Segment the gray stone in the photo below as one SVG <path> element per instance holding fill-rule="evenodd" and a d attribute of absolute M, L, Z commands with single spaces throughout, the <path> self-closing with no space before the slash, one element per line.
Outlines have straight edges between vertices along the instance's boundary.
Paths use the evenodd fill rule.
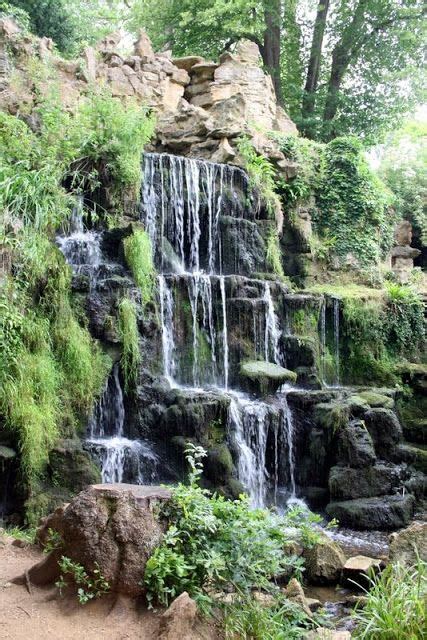
<path fill-rule="evenodd" d="M 376 456 L 372 438 L 363 421 L 357 419 L 351 421 L 348 425 L 338 431 L 338 461 L 342 464 L 357 468 L 364 468 L 369 465 L 372 465 L 376 460 Z"/>
<path fill-rule="evenodd" d="M 308 581 L 313 584 L 324 584 L 335 583 L 339 580 L 345 561 L 345 557 L 339 545 L 326 535 L 322 535 L 321 540 L 309 548 L 304 549 L 303 555 L 305 559 L 306 570 L 305 575 Z"/>
<path fill-rule="evenodd" d="M 240 374 L 248 383 L 249 388 L 254 391 L 264 394 L 274 392 L 282 384 L 286 382 L 296 382 L 297 376 L 294 372 L 284 368 L 274 363 L 262 361 L 249 361 L 241 364 L 240 369 Z"/>
<path fill-rule="evenodd" d="M 408 524 L 414 510 L 414 497 L 409 494 L 404 495 L 394 495 L 350 500 L 339 502 L 330 502 L 326 508 L 328 515 L 338 520 L 342 526 L 346 526 L 357 529 L 382 530 L 391 530 L 401 528 Z"/>
<path fill-rule="evenodd" d="M 391 493 L 392 489 L 400 487 L 401 483 L 402 469 L 396 465 L 378 462 L 374 465 L 361 468 L 355 468 L 335 466 L 330 469 L 329 478 L 329 489 L 332 500 L 343 500 L 372 497 Z"/>

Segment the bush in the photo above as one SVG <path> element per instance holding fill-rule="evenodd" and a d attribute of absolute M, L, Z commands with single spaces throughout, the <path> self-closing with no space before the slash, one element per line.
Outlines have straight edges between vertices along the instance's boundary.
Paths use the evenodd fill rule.
<path fill-rule="evenodd" d="M 249 185 L 261 198 L 264 202 L 271 217 L 274 217 L 277 210 L 281 208 L 280 198 L 277 193 L 276 184 L 276 177 L 274 169 L 270 162 L 264 157 L 258 154 L 252 144 L 249 138 L 245 137 L 238 138 L 238 151 L 243 161 L 244 165 L 249 177 Z"/>
<path fill-rule="evenodd" d="M 286 556 L 283 549 L 288 539 L 286 527 L 296 523 L 266 510 L 252 510 L 246 497 L 233 501 L 212 494 L 198 485 L 202 470 L 201 460 L 206 454 L 202 448 L 189 445 L 186 452 L 191 469 L 189 487 L 181 484 L 172 489 L 172 498 L 163 509 L 162 513 L 168 520 L 170 525 L 162 543 L 147 562 L 144 582 L 147 589 L 147 596 L 150 603 L 157 602 L 165 606 L 183 591 L 187 591 L 205 612 L 213 605 L 212 592 L 236 589 L 245 600 L 254 588 L 276 593 L 277 589 L 273 583 L 274 577 L 285 572 L 301 574 L 301 560 L 293 556 Z"/>
<path fill-rule="evenodd" d="M 367 600 L 363 608 L 357 608 L 353 616 L 357 624 L 354 637 L 360 640 L 420 640 L 427 636 L 427 618 L 425 605 L 427 596 L 427 563 L 420 560 L 415 567 L 407 567 L 401 564 L 391 564 L 378 576 L 370 579 L 370 589 L 366 593 Z"/>

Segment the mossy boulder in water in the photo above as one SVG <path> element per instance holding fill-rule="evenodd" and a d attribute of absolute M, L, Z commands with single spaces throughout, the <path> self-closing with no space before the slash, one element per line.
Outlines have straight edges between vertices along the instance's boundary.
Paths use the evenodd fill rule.
<path fill-rule="evenodd" d="M 297 379 L 297 374 L 274 363 L 262 361 L 250 361 L 241 364 L 240 373 L 248 390 L 263 395 L 270 393 L 274 393 L 281 385 L 287 382 L 295 383 Z"/>
<path fill-rule="evenodd" d="M 335 466 L 331 468 L 329 476 L 329 488 L 332 500 L 343 500 L 372 497 L 390 493 L 394 489 L 402 485 L 401 481 L 402 469 L 395 464 L 378 462 L 374 465 L 356 469 L 347 467 Z"/>

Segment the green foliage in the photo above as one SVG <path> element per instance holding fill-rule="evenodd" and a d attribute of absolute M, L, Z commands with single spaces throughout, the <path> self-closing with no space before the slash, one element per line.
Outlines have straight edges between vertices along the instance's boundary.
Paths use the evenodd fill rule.
<path fill-rule="evenodd" d="M 281 252 L 278 235 L 275 229 L 272 229 L 269 234 L 267 238 L 267 246 L 266 255 L 267 263 L 277 277 L 278 276 L 282 280 L 286 279 L 285 278 L 282 262 Z"/>
<path fill-rule="evenodd" d="M 131 271 L 135 281 L 140 289 L 142 302 L 145 305 L 152 300 L 155 281 L 155 271 L 153 261 L 151 242 L 148 233 L 143 230 L 136 230 L 133 234 L 127 237 L 123 242 L 126 261 Z"/>
<path fill-rule="evenodd" d="M 379 576 L 370 578 L 370 588 L 366 592 L 366 604 L 361 608 L 357 608 L 352 617 L 358 625 L 353 633 L 355 638 L 361 640 L 413 640 L 425 638 L 427 633 L 426 601 L 427 597 L 427 563 L 420 559 L 414 567 L 407 567 L 402 564 L 390 564 Z"/>
<path fill-rule="evenodd" d="M 311 626 L 308 618 L 301 608 L 288 600 L 283 596 L 276 598 L 272 604 L 268 605 L 259 602 L 249 594 L 241 594 L 230 604 L 223 604 L 225 636 L 227 640 L 241 639 L 246 640 L 294 640 L 305 637 L 307 631 L 307 627 Z"/>
<path fill-rule="evenodd" d="M 47 554 L 55 550 L 60 549 L 63 545 L 63 541 L 61 536 L 57 530 L 50 528 L 48 528 L 48 535 L 43 545 L 43 552 Z"/>
<path fill-rule="evenodd" d="M 163 513 L 171 523 L 163 541 L 148 561 L 144 579 L 149 601 L 167 605 L 169 601 L 184 591 L 188 591 L 203 610 L 208 610 L 212 603 L 210 592 L 226 590 L 231 587 L 246 595 L 254 588 L 276 591 L 271 579 L 289 568 L 298 573 L 301 569 L 301 563 L 297 558 L 284 555 L 283 549 L 287 539 L 287 519 L 264 510 L 252 510 L 244 496 L 234 502 L 216 495 L 212 495 L 198 485 L 202 469 L 201 459 L 206 455 L 202 447 L 189 446 L 186 453 L 190 467 L 189 486 L 180 484 L 172 490 L 172 499 L 164 506 Z"/>
<path fill-rule="evenodd" d="M 423 351 L 425 343 L 425 332 L 422 301 L 413 292 L 409 293 L 404 288 L 391 286 L 383 298 L 369 299 L 343 297 L 343 320 L 342 327 L 344 351 L 342 355 L 346 365 L 344 373 L 348 376 L 348 381 L 363 383 L 375 382 L 393 385 L 397 380 L 394 372 L 396 359 L 404 357 L 418 359 Z"/>
<path fill-rule="evenodd" d="M 101 597 L 110 591 L 110 586 L 101 573 L 97 562 L 94 568 L 90 575 L 81 564 L 73 561 L 69 558 L 65 556 L 61 556 L 59 563 L 61 574 L 59 580 L 55 583 L 62 596 L 62 591 L 67 585 L 66 576 L 69 575 L 77 586 L 77 596 L 78 600 L 81 605 L 85 604 L 93 599 Z"/>
<path fill-rule="evenodd" d="M 382 156 L 378 172 L 380 176 L 390 189 L 394 196 L 393 206 L 399 219 L 408 220 L 412 224 L 415 237 L 420 245 L 427 245 L 427 213 L 426 209 L 427 195 L 427 148 L 426 139 L 427 135 L 425 122 L 409 121 L 403 127 L 388 138 L 382 152 Z"/>
<path fill-rule="evenodd" d="M 68 55 L 76 54 L 85 44 L 92 44 L 96 42 L 103 36 L 114 31 L 115 26 L 118 27 L 123 16 L 124 3 L 109 0 L 102 2 L 95 0 L 76 0 L 71 3 L 64 0 L 11 0 L 0 3 L 0 13 L 16 18 L 21 26 L 37 35 L 50 37 L 61 51 Z"/>
<path fill-rule="evenodd" d="M 387 252 L 391 245 L 394 219 L 389 208 L 390 197 L 386 189 L 369 168 L 364 156 L 361 144 L 354 138 L 337 138 L 325 147 L 325 169 L 324 178 L 317 192 L 318 210 L 314 220 L 316 229 L 320 237 L 334 238 L 334 252 L 344 261 L 350 256 L 362 266 L 378 263 L 381 257 Z"/>
<path fill-rule="evenodd" d="M 148 114 L 148 110 L 138 105 L 136 101 L 129 100 L 125 103 L 113 97 L 107 89 L 91 91 L 85 100 L 81 101 L 76 117 L 75 126 L 78 152 L 72 167 L 73 188 L 80 188 L 86 184 L 95 183 L 100 180 L 114 191 L 118 206 L 120 206 L 119 197 L 125 190 L 130 190 L 136 199 L 141 179 L 141 155 L 144 145 L 148 142 L 154 131 L 154 118 Z"/>
<path fill-rule="evenodd" d="M 135 302 L 129 298 L 126 297 L 121 300 L 119 307 L 119 333 L 122 344 L 122 355 L 121 364 L 123 372 L 125 384 L 125 390 L 129 392 L 134 389 L 137 383 L 139 366 L 141 358 L 139 347 L 139 334 L 137 320 L 137 312 Z"/>
<path fill-rule="evenodd" d="M 279 197 L 276 188 L 276 180 L 274 168 L 266 158 L 258 154 L 249 138 L 245 137 L 238 138 L 238 151 L 243 161 L 244 165 L 249 177 L 249 185 L 260 197 L 265 204 L 272 218 L 281 206 Z M 259 201 L 258 205 L 262 204 Z"/>
<path fill-rule="evenodd" d="M 36 532 L 36 528 L 24 528 L 19 527 L 15 526 L 13 527 L 8 527 L 4 532 L 6 535 L 22 541 L 28 544 L 34 544 L 35 540 Z"/>

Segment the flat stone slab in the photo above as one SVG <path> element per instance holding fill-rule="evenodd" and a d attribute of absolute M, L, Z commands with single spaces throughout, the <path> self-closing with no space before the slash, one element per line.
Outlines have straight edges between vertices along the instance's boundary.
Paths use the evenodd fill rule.
<path fill-rule="evenodd" d="M 381 563 L 381 559 L 377 559 L 366 556 L 360 555 L 348 558 L 344 566 L 344 572 L 352 572 L 363 573 L 367 574 L 371 569 L 379 567 Z"/>
<path fill-rule="evenodd" d="M 145 499 L 149 498 L 156 499 L 169 499 L 171 496 L 171 491 L 165 487 L 153 485 L 137 485 L 125 483 L 111 483 L 107 484 L 101 484 L 91 485 L 94 490 L 103 494 L 114 494 L 115 497 L 123 493 L 129 493 L 137 499 Z"/>
<path fill-rule="evenodd" d="M 241 364 L 241 374 L 246 377 L 255 380 L 264 378 L 270 380 L 280 382 L 290 381 L 295 382 L 297 378 L 297 374 L 294 372 L 274 363 L 262 361 L 252 361 Z"/>

